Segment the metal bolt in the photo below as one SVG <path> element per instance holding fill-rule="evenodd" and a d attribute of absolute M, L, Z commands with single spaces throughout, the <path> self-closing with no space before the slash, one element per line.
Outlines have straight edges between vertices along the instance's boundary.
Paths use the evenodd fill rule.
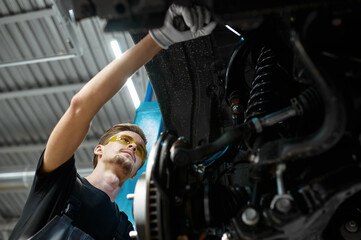
<path fill-rule="evenodd" d="M 291 210 L 292 206 L 291 201 L 289 198 L 281 198 L 279 199 L 278 199 L 275 205 L 275 208 L 279 211 L 283 213 L 287 213 Z"/>
<path fill-rule="evenodd" d="M 242 214 L 242 221 L 246 224 L 250 226 L 257 224 L 259 220 L 259 215 L 257 211 L 253 208 L 251 207 L 247 207 Z"/>
<path fill-rule="evenodd" d="M 239 106 L 238 105 L 234 105 L 232 109 L 234 111 L 232 112 L 237 112 L 239 110 Z"/>
<path fill-rule="evenodd" d="M 138 234 L 137 236 L 137 231 L 130 231 L 129 233 L 129 237 L 133 238 L 137 238 Z"/>
<path fill-rule="evenodd" d="M 196 169 L 194 169 L 196 173 L 197 173 L 201 175 L 203 175 L 205 171 L 205 166 L 202 164 L 198 164 L 200 165 L 194 165 L 194 168 Z"/>
<path fill-rule="evenodd" d="M 292 208 L 293 201 L 294 201 L 291 195 L 287 194 L 283 194 L 283 195 L 276 194 L 272 200 L 270 206 L 271 209 L 275 209 L 280 212 L 285 214 L 289 212 Z"/>
<path fill-rule="evenodd" d="M 252 163 L 257 164 L 259 161 L 259 156 L 257 155 L 253 155 L 253 153 L 250 157 L 249 161 Z"/>
<path fill-rule="evenodd" d="M 239 103 L 233 103 L 231 106 L 231 107 L 233 114 L 237 114 L 237 115 L 241 113 L 243 110 L 242 104 L 241 106 Z"/>
<path fill-rule="evenodd" d="M 127 194 L 126 197 L 128 200 L 133 200 L 135 195 L 133 194 Z"/>
<path fill-rule="evenodd" d="M 223 234 L 221 240 L 230 240 L 231 238 L 231 234 L 227 232 Z"/>
<path fill-rule="evenodd" d="M 346 230 L 352 233 L 357 232 L 359 228 L 358 225 L 358 223 L 356 221 L 352 220 L 351 220 L 347 222 L 346 221 L 345 226 Z"/>

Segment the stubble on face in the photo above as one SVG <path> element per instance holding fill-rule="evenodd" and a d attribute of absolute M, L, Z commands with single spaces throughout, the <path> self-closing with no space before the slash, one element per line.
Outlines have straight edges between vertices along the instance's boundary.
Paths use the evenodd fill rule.
<path fill-rule="evenodd" d="M 116 154 L 111 161 L 118 166 L 120 166 L 123 171 L 123 173 L 127 175 L 130 174 L 134 166 L 134 162 L 130 160 L 125 156 L 121 154 Z"/>

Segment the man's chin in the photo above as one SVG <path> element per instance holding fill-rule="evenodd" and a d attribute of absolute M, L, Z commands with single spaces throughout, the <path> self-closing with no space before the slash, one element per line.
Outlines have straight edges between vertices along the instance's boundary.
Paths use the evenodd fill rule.
<path fill-rule="evenodd" d="M 134 161 L 130 158 L 122 156 L 119 156 L 115 157 L 113 162 L 117 167 L 121 168 L 123 174 L 127 175 L 130 174 L 134 166 Z"/>

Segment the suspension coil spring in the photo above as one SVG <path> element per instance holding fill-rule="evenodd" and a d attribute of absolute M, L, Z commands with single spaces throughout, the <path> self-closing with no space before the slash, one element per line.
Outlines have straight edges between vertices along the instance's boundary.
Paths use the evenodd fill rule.
<path fill-rule="evenodd" d="M 247 104 L 247 108 L 245 112 L 245 117 L 244 122 L 248 121 L 255 117 L 261 117 L 266 115 L 272 112 L 277 106 L 275 97 L 273 92 L 277 87 L 278 83 L 276 82 L 278 78 L 277 75 L 279 75 L 279 66 L 275 56 L 272 50 L 263 46 L 261 49 L 256 61 L 255 72 L 255 76 L 252 82 L 252 88 L 250 92 L 250 97 Z"/>

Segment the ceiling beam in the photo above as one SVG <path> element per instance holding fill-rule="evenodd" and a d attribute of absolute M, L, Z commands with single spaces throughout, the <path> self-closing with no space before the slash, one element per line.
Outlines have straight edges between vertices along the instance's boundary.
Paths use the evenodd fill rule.
<path fill-rule="evenodd" d="M 62 5 L 63 1 L 54 1 L 52 8 L 48 8 L 40 10 L 23 13 L 0 17 L 0 25 L 15 23 L 53 16 L 57 18 L 59 27 L 63 28 L 64 31 L 62 31 L 70 45 L 73 50 L 72 52 L 66 54 L 49 56 L 19 60 L 3 62 L 0 63 L 0 68 L 31 64 L 45 62 L 62 60 L 82 56 L 83 54 L 83 50 L 81 45 L 77 36 L 78 34 L 73 22 L 72 23 L 68 17 L 69 14 Z"/>
<path fill-rule="evenodd" d="M 54 12 L 52 8 L 47 8 L 45 9 L 34 11 L 23 13 L 5 16 L 0 18 L 0 25 L 15 23 L 19 22 L 32 20 L 45 17 L 54 16 Z"/>
<path fill-rule="evenodd" d="M 5 168 L 0 171 L 0 191 L 15 189 L 26 189 L 30 188 L 33 180 L 35 171 L 34 167 L 24 166 L 26 167 L 19 167 Z M 13 153 L 24 152 L 43 151 L 45 144 L 34 144 L 32 145 L 28 145 L 5 147 L 0 147 L 0 154 Z M 79 165 L 78 168 L 78 173 L 83 177 L 87 176 L 91 173 L 93 169 L 91 167 Z M 82 143 L 79 148 L 93 147 L 98 144 L 98 140 L 87 140 Z"/>
<path fill-rule="evenodd" d="M 63 55 L 58 55 L 43 57 L 29 59 L 12 61 L 4 62 L 0 63 L 0 68 L 16 66 L 31 64 L 38 63 L 53 61 L 55 61 L 79 57 L 78 54 L 61 54 Z"/>
<path fill-rule="evenodd" d="M 84 83 L 77 83 L 73 84 L 70 84 L 57 86 L 45 87 L 43 88 L 29 89 L 17 91 L 6 92 L 0 93 L 0 100 L 4 100 L 18 98 L 29 97 L 43 95 L 47 95 L 65 92 L 76 91 L 80 90 L 84 85 Z"/>
<path fill-rule="evenodd" d="M 18 168 L 13 168 L 3 169 L 0 173 L 0 192 L 3 191 L 8 191 L 14 189 L 20 190 L 21 189 L 29 189 L 32 185 L 35 174 L 35 169 L 34 167 L 30 168 L 26 167 L 16 167 Z M 89 175 L 90 175 L 93 170 L 93 168 L 88 166 L 77 166 L 77 172 L 80 176 L 85 177 Z"/>
<path fill-rule="evenodd" d="M 0 154 L 12 153 L 31 152 L 36 151 L 40 151 L 44 150 L 45 144 L 46 143 L 43 143 L 39 144 L 32 144 L 26 145 L 10 146 L 6 146 L 0 147 Z M 81 144 L 79 148 L 92 147 L 96 146 L 98 144 L 98 140 L 86 140 Z"/>

